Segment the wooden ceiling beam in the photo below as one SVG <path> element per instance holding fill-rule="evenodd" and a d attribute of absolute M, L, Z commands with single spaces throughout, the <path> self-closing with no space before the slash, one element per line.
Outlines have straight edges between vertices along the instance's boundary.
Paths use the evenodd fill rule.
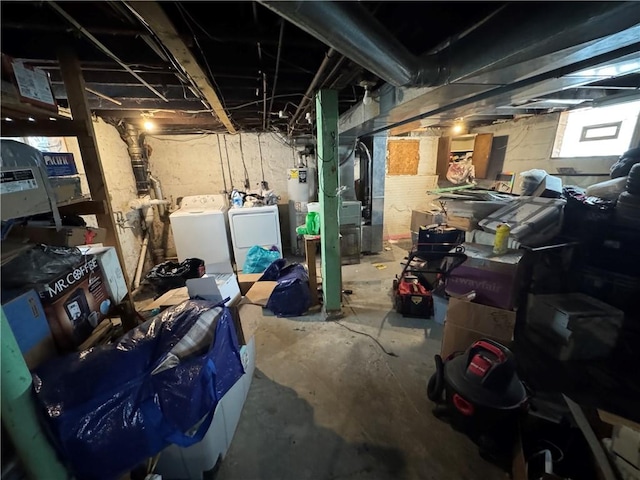
<path fill-rule="evenodd" d="M 224 109 L 207 75 L 200 66 L 188 47 L 177 31 L 173 24 L 157 2 L 135 1 L 129 4 L 154 33 L 191 78 L 203 94 L 216 115 L 227 129 L 229 133 L 236 134 L 236 129 Z"/>
<path fill-rule="evenodd" d="M 82 124 L 69 120 L 63 120 L 53 121 L 45 119 L 33 121 L 17 120 L 7 121 L 5 116 L 2 121 L 2 135 L 9 137 L 42 136 L 71 136 L 86 135 L 87 131 Z"/>

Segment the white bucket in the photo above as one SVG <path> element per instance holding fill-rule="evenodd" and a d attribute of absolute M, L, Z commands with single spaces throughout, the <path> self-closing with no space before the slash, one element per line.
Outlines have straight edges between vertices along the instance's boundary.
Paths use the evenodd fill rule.
<path fill-rule="evenodd" d="M 319 216 L 321 211 L 319 202 L 310 202 L 308 203 L 307 204 L 307 209 L 309 213 L 314 212 L 318 214 Z"/>

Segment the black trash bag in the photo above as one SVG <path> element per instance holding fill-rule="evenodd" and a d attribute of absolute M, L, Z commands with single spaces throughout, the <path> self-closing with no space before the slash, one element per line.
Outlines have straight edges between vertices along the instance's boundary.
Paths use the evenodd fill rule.
<path fill-rule="evenodd" d="M 563 196 L 566 200 L 565 210 L 564 208 L 563 234 L 571 238 L 574 238 L 584 243 L 601 242 L 604 238 L 607 227 L 613 216 L 615 209 L 616 201 L 608 200 L 594 196 L 588 196 L 585 190 L 576 186 L 565 186 L 563 189 Z"/>
<path fill-rule="evenodd" d="M 203 276 L 205 272 L 205 265 L 203 260 L 196 258 L 189 258 L 181 263 L 169 261 L 154 266 L 145 278 L 152 286 L 158 296 L 163 294 L 172 289 L 183 287 L 186 285 L 186 280 Z"/>
<path fill-rule="evenodd" d="M 84 254 L 76 247 L 70 247 L 39 245 L 21 254 L 2 267 L 1 274 L 4 289 L 32 288 L 55 279 L 67 271 L 75 268 L 82 260 Z"/>
<path fill-rule="evenodd" d="M 627 151 L 622 154 L 617 162 L 612 165 L 610 169 L 610 177 L 615 178 L 627 176 L 634 165 L 640 163 L 640 147 L 634 148 Z"/>

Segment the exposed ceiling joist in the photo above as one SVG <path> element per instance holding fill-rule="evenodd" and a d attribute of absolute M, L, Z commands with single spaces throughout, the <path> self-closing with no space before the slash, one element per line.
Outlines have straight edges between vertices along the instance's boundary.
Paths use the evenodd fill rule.
<path fill-rule="evenodd" d="M 158 38 L 192 79 L 203 94 L 213 110 L 214 114 L 218 117 L 229 133 L 235 134 L 236 130 L 224 109 L 216 92 L 211 84 L 209 79 L 170 20 L 157 2 L 138 2 L 130 2 L 131 7 L 149 27 Z"/>

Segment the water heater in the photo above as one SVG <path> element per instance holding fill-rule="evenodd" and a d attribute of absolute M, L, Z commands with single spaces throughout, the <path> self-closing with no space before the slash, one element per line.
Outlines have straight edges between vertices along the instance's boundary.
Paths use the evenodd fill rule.
<path fill-rule="evenodd" d="M 307 167 L 301 166 L 288 169 L 287 174 L 287 183 L 289 202 L 290 234 L 291 242 L 291 250 L 293 255 L 304 255 L 304 242 L 299 239 L 296 231 L 296 227 L 305 223 L 307 211 L 307 203 L 312 199 L 315 194 L 314 181 L 314 170 Z"/>

